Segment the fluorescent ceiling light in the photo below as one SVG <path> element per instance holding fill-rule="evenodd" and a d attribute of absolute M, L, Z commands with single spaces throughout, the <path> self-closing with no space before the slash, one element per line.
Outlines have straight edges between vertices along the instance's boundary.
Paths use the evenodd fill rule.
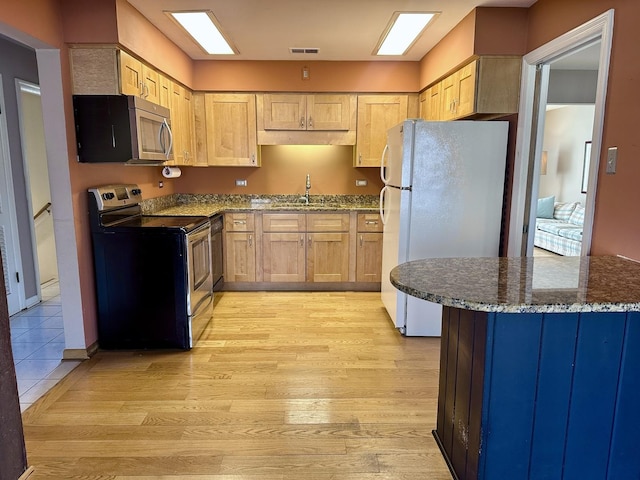
<path fill-rule="evenodd" d="M 165 12 L 186 30 L 187 33 L 209 54 L 217 54 L 232 55 L 236 53 L 235 49 L 227 41 L 222 34 L 211 11 L 190 11 L 186 12 Z"/>
<path fill-rule="evenodd" d="M 391 26 L 387 28 L 385 35 L 375 54 L 378 55 L 403 55 L 417 39 L 425 28 L 437 14 L 433 13 L 399 13 L 397 11 L 391 21 Z"/>

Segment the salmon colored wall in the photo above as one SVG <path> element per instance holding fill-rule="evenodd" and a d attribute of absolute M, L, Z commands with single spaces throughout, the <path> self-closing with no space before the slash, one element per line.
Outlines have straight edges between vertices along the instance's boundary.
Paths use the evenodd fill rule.
<path fill-rule="evenodd" d="M 120 44 L 143 58 L 157 69 L 165 73 L 193 90 L 193 60 L 166 37 L 139 12 L 125 0 L 116 0 L 118 31 L 118 40 Z"/>
<path fill-rule="evenodd" d="M 94 43 L 115 44 L 118 40 L 118 30 L 115 5 L 113 0 L 94 0 L 90 2 L 83 0 L 65 0 L 59 2 L 61 10 L 65 43 Z"/>
<path fill-rule="evenodd" d="M 11 2 L 11 5 L 3 5 L 0 9 L 0 21 L 45 43 L 52 46 L 60 46 L 63 40 L 59 2 L 55 0 L 31 0 L 29 1 L 17 1 Z"/>
<path fill-rule="evenodd" d="M 452 29 L 420 62 L 420 91 L 458 67 L 473 55 L 522 55 L 526 52 L 527 28 L 527 19 L 528 9 L 522 8 L 487 7 L 478 7 L 471 12 Z"/>
<path fill-rule="evenodd" d="M 305 194 L 305 176 L 310 173 L 312 186 L 310 195 L 352 194 L 377 195 L 382 187 L 378 169 L 366 168 L 352 168 L 353 148 L 349 146 L 326 146 L 262 146 L 262 167 L 248 167 L 244 168 L 224 167 L 209 168 L 187 167 L 182 168 L 182 176 L 176 179 L 169 179 L 166 183 L 175 183 L 174 189 L 181 193 L 261 194 Z M 368 183 L 367 187 L 355 187 L 355 179 L 366 179 Z M 235 179 L 247 179 L 247 187 L 235 187 Z"/>
<path fill-rule="evenodd" d="M 419 62 L 326 62 L 311 61 L 307 62 L 289 61 L 196 61 L 194 69 L 194 90 L 243 91 L 292 91 L 327 92 L 418 92 Z M 310 80 L 302 80 L 302 69 L 306 65 L 310 72 Z"/>
<path fill-rule="evenodd" d="M 476 21 L 474 51 L 475 55 L 522 55 L 526 53 L 528 8 L 502 8 L 480 7 L 476 9 Z"/>
<path fill-rule="evenodd" d="M 531 51 L 558 36 L 611 9 L 615 9 L 612 46 L 603 136 L 603 149 L 600 153 L 600 163 L 591 253 L 596 255 L 619 254 L 640 260 L 640 211 L 637 207 L 640 203 L 640 144 L 638 140 L 637 114 L 640 103 L 640 64 L 637 53 L 640 42 L 640 32 L 637 21 L 640 16 L 640 2 L 632 0 L 539 0 L 530 8 L 527 50 Z M 606 149 L 612 146 L 618 146 L 617 174 L 605 175 Z"/>
<path fill-rule="evenodd" d="M 419 90 L 423 89 L 450 71 L 454 69 L 474 54 L 475 27 L 476 17 L 476 10 L 473 10 L 450 31 L 420 62 L 419 85 Z"/>

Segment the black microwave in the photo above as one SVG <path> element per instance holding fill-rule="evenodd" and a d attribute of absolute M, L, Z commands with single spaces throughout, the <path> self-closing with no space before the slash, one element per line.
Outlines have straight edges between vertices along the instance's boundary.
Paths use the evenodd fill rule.
<path fill-rule="evenodd" d="M 73 95 L 73 101 L 78 161 L 88 163 L 119 163 L 149 165 L 159 165 L 173 159 L 172 148 L 173 144 L 169 109 L 139 97 L 126 95 Z"/>

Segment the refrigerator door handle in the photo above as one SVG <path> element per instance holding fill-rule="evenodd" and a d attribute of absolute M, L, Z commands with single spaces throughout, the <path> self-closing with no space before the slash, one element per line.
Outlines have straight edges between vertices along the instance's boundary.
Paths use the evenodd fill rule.
<path fill-rule="evenodd" d="M 384 203 L 384 199 L 386 191 L 389 188 L 386 184 L 381 190 L 379 204 L 380 216 L 382 223 L 383 227 L 386 223 L 387 219 L 385 215 Z"/>
<path fill-rule="evenodd" d="M 381 157 L 380 173 L 380 177 L 382 181 L 385 185 L 387 185 L 389 179 L 385 177 L 385 167 L 386 169 L 385 159 L 387 155 L 389 148 L 388 143 L 384 148 Z"/>

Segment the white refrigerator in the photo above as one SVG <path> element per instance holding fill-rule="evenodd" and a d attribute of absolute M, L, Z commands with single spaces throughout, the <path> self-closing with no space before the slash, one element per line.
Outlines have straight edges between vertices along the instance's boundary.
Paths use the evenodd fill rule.
<path fill-rule="evenodd" d="M 508 130 L 508 122 L 489 121 L 428 122 L 420 120 L 407 120 L 389 130 L 387 145 L 381 161 L 381 175 L 384 185 L 380 194 L 380 212 L 384 226 L 381 295 L 384 306 L 398 330 L 406 336 L 440 336 L 442 306 L 398 292 L 389 281 L 389 274 L 394 267 L 408 261 L 427 258 L 462 257 L 498 257 L 500 239 Z"/>

